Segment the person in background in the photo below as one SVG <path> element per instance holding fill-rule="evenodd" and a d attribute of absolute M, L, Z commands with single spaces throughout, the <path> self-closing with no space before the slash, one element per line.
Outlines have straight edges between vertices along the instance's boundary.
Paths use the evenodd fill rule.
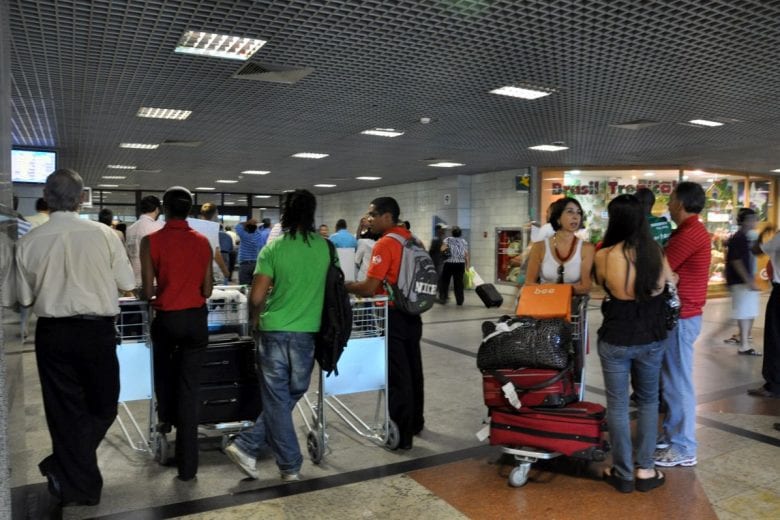
<path fill-rule="evenodd" d="M 309 387 L 314 361 L 314 335 L 320 328 L 325 291 L 326 274 L 330 263 L 330 247 L 324 238 L 314 232 L 315 196 L 307 190 L 296 190 L 287 194 L 283 204 L 281 220 L 283 228 L 287 230 L 283 236 L 267 244 L 260 253 L 250 294 L 250 325 L 260 333 L 257 343 L 257 360 L 259 367 L 263 410 L 252 428 L 241 432 L 223 451 L 250 478 L 258 478 L 257 457 L 270 449 L 274 456 L 283 482 L 299 480 L 303 460 L 292 417 L 297 403 Z"/>
<path fill-rule="evenodd" d="M 239 273 L 239 284 L 244 285 L 249 285 L 251 284 L 261 246 L 261 242 L 263 237 L 258 228 L 257 221 L 254 217 L 244 222 L 238 223 L 235 229 L 240 238 L 238 257 Z"/>
<path fill-rule="evenodd" d="M 232 248 L 229 255 L 228 271 L 232 274 L 234 272 L 237 262 L 238 247 L 240 240 L 237 234 L 233 229 L 232 226 L 225 226 L 225 232 L 232 238 Z"/>
<path fill-rule="evenodd" d="M 755 229 L 758 221 L 758 217 L 754 209 L 748 208 L 739 208 L 737 215 L 737 223 L 739 227 L 729 240 L 727 245 L 726 266 L 726 281 L 732 297 L 732 311 L 731 318 L 737 322 L 739 328 L 740 346 L 737 354 L 757 356 L 762 355 L 750 345 L 750 337 L 753 323 L 759 312 L 760 290 L 755 280 L 756 259 L 752 251 L 753 245 L 759 236 Z"/>
<path fill-rule="evenodd" d="M 693 466 L 697 465 L 696 416 L 696 399 L 693 382 L 693 347 L 701 329 L 703 308 L 706 299 L 711 253 L 711 237 L 699 217 L 706 204 L 706 196 L 701 185 L 686 181 L 678 184 L 672 193 L 668 205 L 670 214 L 677 227 L 671 236 L 665 250 L 670 267 L 678 276 L 678 295 L 681 301 L 680 316 L 677 327 L 669 333 L 665 342 L 661 379 L 662 394 L 666 409 L 662 432 L 656 445 L 657 449 L 654 456 L 656 465 L 664 467 L 683 466 Z"/>
<path fill-rule="evenodd" d="M 49 209 L 47 204 L 44 198 L 38 198 L 35 204 L 36 214 L 24 217 L 32 226 L 34 228 L 48 221 L 49 219 Z"/>
<path fill-rule="evenodd" d="M 355 257 L 355 263 L 357 272 L 356 281 L 361 281 L 365 280 L 372 255 L 373 247 L 380 236 L 369 230 L 361 235 L 361 238 L 357 242 L 357 247 Z"/>
<path fill-rule="evenodd" d="M 593 245 L 577 237 L 577 233 L 584 227 L 584 215 L 580 204 L 575 198 L 565 197 L 554 202 L 550 209 L 550 222 L 555 232 L 551 238 L 534 243 L 529 254 L 525 285 L 566 283 L 572 285 L 574 294 L 587 294 L 591 287 L 591 272 L 595 250 Z"/>
<path fill-rule="evenodd" d="M 621 492 L 648 491 L 665 483 L 664 475 L 654 469 L 653 457 L 657 432 L 659 383 L 664 344 L 667 333 L 664 315 L 665 298 L 662 292 L 666 283 L 675 283 L 675 277 L 664 257 L 662 247 L 654 241 L 646 215 L 638 198 L 633 195 L 623 194 L 612 199 L 608 206 L 609 222 L 601 249 L 595 254 L 595 280 L 603 286 L 607 295 L 602 304 L 603 322 L 598 331 L 598 346 L 607 397 L 607 419 L 612 450 L 613 466 L 603 475 L 606 481 Z M 629 375 L 637 394 L 638 412 L 637 423 L 636 470 L 632 458 L 631 431 L 629 413 Z"/>
<path fill-rule="evenodd" d="M 140 288 L 142 283 L 141 273 L 140 252 L 140 243 L 143 237 L 161 229 L 164 224 L 158 220 L 161 208 L 161 203 L 158 197 L 151 195 L 141 198 L 139 209 L 141 213 L 138 219 L 127 230 L 127 235 L 126 246 L 135 277 L 136 281 L 136 287 Z"/>
<path fill-rule="evenodd" d="M 325 224 L 321 224 L 319 227 L 318 232 L 322 237 L 328 239 L 330 235 L 329 231 L 329 227 Z"/>
<path fill-rule="evenodd" d="M 228 267 L 229 276 L 225 277 L 223 284 L 226 285 L 230 284 L 232 275 L 231 262 L 231 256 L 234 247 L 232 238 L 224 229 L 222 225 L 220 225 L 219 236 L 220 253 L 222 256 L 224 264 Z"/>
<path fill-rule="evenodd" d="M 666 246 L 672 232 L 671 223 L 664 217 L 657 217 L 652 214 L 652 210 L 655 204 L 656 199 L 653 191 L 646 187 L 641 187 L 636 190 L 635 195 L 642 205 L 644 211 L 649 224 L 652 236 L 655 241 L 662 246 Z"/>
<path fill-rule="evenodd" d="M 442 253 L 446 254 L 443 264 L 442 272 L 439 285 L 439 303 L 445 304 L 448 299 L 450 279 L 453 279 L 456 304 L 462 307 L 464 300 L 464 276 L 465 272 L 469 267 L 469 257 L 468 244 L 466 240 L 462 238 L 462 232 L 459 226 L 453 226 L 451 230 L 451 237 L 444 238 L 441 248 Z"/>
<path fill-rule="evenodd" d="M 365 234 L 370 232 L 368 224 L 368 220 L 365 216 L 361 218 L 359 224 L 356 231 L 355 238 L 359 241 Z"/>
<path fill-rule="evenodd" d="M 262 225 L 259 229 L 260 235 L 261 235 L 260 240 L 260 250 L 264 247 L 268 241 L 272 227 L 271 218 L 262 218 Z"/>
<path fill-rule="evenodd" d="M 334 244 L 336 248 L 342 248 L 355 250 L 357 246 L 357 242 L 354 236 L 349 233 L 347 229 L 347 224 L 345 219 L 339 219 L 336 224 L 336 232 L 329 237 L 330 241 Z"/>
<path fill-rule="evenodd" d="M 224 262 L 219 246 L 219 224 L 217 220 L 219 216 L 217 206 L 211 202 L 202 204 L 199 214 L 199 218 L 187 217 L 187 222 L 192 229 L 206 236 L 212 248 L 213 256 L 213 264 L 212 268 L 216 283 L 230 277 L 230 272 Z"/>
<path fill-rule="evenodd" d="M 411 231 L 411 225 L 409 221 L 405 220 L 404 222 L 403 220 L 403 226 L 409 231 Z"/>
<path fill-rule="evenodd" d="M 442 224 L 436 224 L 435 229 L 434 236 L 431 241 L 429 249 L 429 254 L 435 267 L 440 280 L 441 278 L 444 260 L 442 248 L 444 239 L 446 234 L 446 226 Z"/>
<path fill-rule="evenodd" d="M 198 466 L 198 432 L 200 373 L 208 340 L 208 333 L 206 300 L 212 293 L 212 249 L 206 237 L 190 228 L 186 220 L 192 205 L 192 195 L 185 187 L 173 186 L 164 193 L 163 200 L 166 221 L 163 228 L 142 238 L 140 245 L 140 257 L 142 268 L 142 298 L 150 302 L 156 311 L 151 327 L 153 349 L 154 385 L 159 422 L 158 431 L 166 434 L 174 425 L 176 429 L 175 456 L 179 481 L 191 481 L 196 477 Z"/>
<path fill-rule="evenodd" d="M 120 240 L 124 245 L 125 239 L 124 234 L 118 230 L 114 228 L 113 223 L 113 211 L 107 208 L 104 208 L 99 211 L 98 216 L 98 222 L 99 222 L 109 227 L 112 231 Z"/>
<path fill-rule="evenodd" d="M 21 305 L 30 306 L 38 316 L 35 338 L 35 353 L 44 407 L 53 452 L 39 464 L 40 473 L 47 478 L 49 491 L 63 506 L 80 505 L 97 505 L 102 497 L 103 481 L 98 464 L 96 450 L 116 417 L 119 394 L 119 366 L 116 351 L 115 316 L 119 314 L 118 291 L 131 291 L 136 284 L 128 256 L 118 236 L 105 225 L 79 218 L 83 184 L 81 176 L 73 170 L 58 169 L 47 177 L 43 195 L 51 211 L 50 220 L 21 237 L 15 246 L 17 298 Z"/>

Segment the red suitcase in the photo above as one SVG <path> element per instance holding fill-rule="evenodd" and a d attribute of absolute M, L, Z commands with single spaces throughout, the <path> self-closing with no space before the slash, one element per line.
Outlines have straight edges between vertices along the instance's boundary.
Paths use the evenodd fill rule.
<path fill-rule="evenodd" d="M 517 448 L 521 447 L 541 449 L 561 453 L 568 456 L 598 461 L 604 460 L 605 454 L 608 448 L 602 434 L 606 429 L 606 414 L 603 405 L 587 402 L 576 402 L 564 408 L 544 410 L 522 408 L 515 412 L 506 412 L 498 410 L 491 410 L 490 445 L 503 445 Z"/>
<path fill-rule="evenodd" d="M 518 409 L 506 396 L 502 388 L 506 382 L 512 382 L 519 400 L 520 407 L 563 407 L 578 400 L 578 392 L 574 382 L 572 370 L 560 370 L 523 368 L 518 369 L 483 370 L 483 392 L 485 405 L 490 408 L 496 408 L 512 410 Z"/>

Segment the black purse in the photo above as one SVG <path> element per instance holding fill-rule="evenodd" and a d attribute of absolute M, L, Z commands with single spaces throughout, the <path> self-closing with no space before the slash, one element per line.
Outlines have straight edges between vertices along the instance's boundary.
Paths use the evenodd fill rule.
<path fill-rule="evenodd" d="M 664 306 L 664 317 L 667 330 L 673 330 L 678 324 L 680 314 L 681 304 L 677 291 L 676 286 L 670 282 L 666 282 L 663 294 L 665 303 Z"/>
<path fill-rule="evenodd" d="M 521 368 L 537 368 L 563 370 L 567 367 L 573 350 L 572 338 L 573 328 L 571 323 L 562 319 L 509 318 L 500 320 L 498 324 L 491 322 L 483 323 L 483 340 L 478 350 L 477 365 L 480 370 L 487 370 Z"/>

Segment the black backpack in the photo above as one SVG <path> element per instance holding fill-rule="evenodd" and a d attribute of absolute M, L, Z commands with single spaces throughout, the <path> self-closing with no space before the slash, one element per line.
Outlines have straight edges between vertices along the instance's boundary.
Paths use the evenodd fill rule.
<path fill-rule="evenodd" d="M 326 276 L 323 306 L 320 329 L 315 336 L 315 357 L 321 369 L 329 375 L 333 372 L 338 375 L 337 364 L 351 334 L 352 328 L 352 309 L 349 295 L 345 286 L 345 278 L 343 272 L 339 266 L 334 245 L 326 239 L 329 248 L 330 260 Z"/>

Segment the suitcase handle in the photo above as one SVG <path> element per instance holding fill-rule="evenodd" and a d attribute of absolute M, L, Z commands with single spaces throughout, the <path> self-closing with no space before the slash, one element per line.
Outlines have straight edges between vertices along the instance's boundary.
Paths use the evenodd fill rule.
<path fill-rule="evenodd" d="M 234 403 L 238 401 L 238 399 L 234 398 L 229 399 L 207 400 L 206 400 L 201 403 L 204 405 L 214 405 L 227 404 Z"/>
<path fill-rule="evenodd" d="M 549 379 L 528 387 L 522 387 L 515 384 L 508 378 L 496 370 L 492 370 L 486 371 L 504 385 L 511 382 L 518 393 L 526 393 L 530 391 L 539 390 L 551 385 L 555 383 L 564 377 L 564 375 L 573 369 L 573 360 L 569 360 L 569 362 L 565 368 Z"/>
<path fill-rule="evenodd" d="M 229 365 L 231 361 L 225 360 L 220 360 L 222 361 L 217 361 L 207 362 L 202 364 L 203 367 L 207 367 L 225 365 Z"/>

